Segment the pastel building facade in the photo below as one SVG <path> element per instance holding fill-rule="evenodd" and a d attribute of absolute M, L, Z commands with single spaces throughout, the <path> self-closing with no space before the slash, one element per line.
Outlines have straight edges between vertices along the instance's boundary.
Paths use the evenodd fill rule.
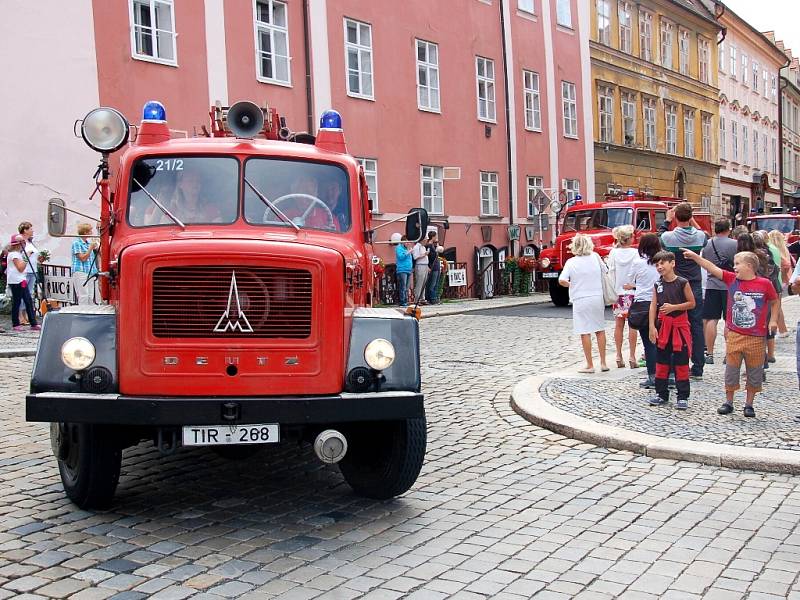
<path fill-rule="evenodd" d="M 725 6 L 718 20 L 725 29 L 725 38 L 718 46 L 719 90 L 720 107 L 719 130 L 720 185 L 722 197 L 722 214 L 735 218 L 737 214 L 745 216 L 753 210 L 769 212 L 769 207 L 780 204 L 779 168 L 780 164 L 778 97 L 778 81 L 780 70 L 786 62 L 785 54 L 769 38 L 754 28 Z"/>
<path fill-rule="evenodd" d="M 145 101 L 156 99 L 164 103 L 173 136 L 200 136 L 214 101 L 226 105 L 244 99 L 276 107 L 293 131 L 315 131 L 320 113 L 332 106 L 342 114 L 349 151 L 360 159 L 366 172 L 376 223 L 386 222 L 422 205 L 438 223 L 449 259 L 468 264 L 468 284 L 489 263 L 500 264 L 509 254 L 521 254 L 550 241 L 553 216 L 548 213 L 540 236 L 537 192 L 566 201 L 594 190 L 588 52 L 589 14 L 587 3 L 579 0 L 458 0 L 432 3 L 426 0 L 360 2 L 356 0 L 76 0 L 71 5 L 71 24 L 66 34 L 55 0 L 14 4 L 15 18 L 0 23 L 0 50 L 9 56 L 13 48 L 34 46 L 40 49 L 13 67 L 8 79 L 21 85 L 0 91 L 2 100 L 48 116 L 30 152 L 15 154 L 13 163 L 0 166 L 0 214 L 6 224 L 28 219 L 43 230 L 47 199 L 57 195 L 79 210 L 100 212 L 89 198 L 97 156 L 72 136 L 72 123 L 98 105 L 114 106 L 136 124 Z M 2 123 L 2 143 L 9 146 L 32 137 L 27 122 Z M 57 262 L 68 264 L 68 241 L 45 240 Z M 46 71 L 53 76 L 32 82 L 29 73 Z M 389 246 L 377 246 L 387 262 L 394 262 Z M 45 41 L 57 38 L 61 40 L 57 53 Z M 403 226 L 383 228 L 380 240 Z M 519 240 L 515 239 L 511 225 L 520 225 Z"/>
<path fill-rule="evenodd" d="M 781 122 L 782 128 L 782 155 L 783 205 L 791 207 L 800 207 L 800 60 L 792 54 L 791 50 L 785 49 L 787 63 L 781 71 L 780 84 L 780 94 L 782 106 Z"/>

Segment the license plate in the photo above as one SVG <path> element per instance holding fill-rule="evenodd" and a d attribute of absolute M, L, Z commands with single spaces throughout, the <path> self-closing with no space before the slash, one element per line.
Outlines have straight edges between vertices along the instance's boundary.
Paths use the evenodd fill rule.
<path fill-rule="evenodd" d="M 185 426 L 182 428 L 183 446 L 203 446 L 275 443 L 279 442 L 280 431 L 279 424 L 222 425 L 218 426 Z"/>
<path fill-rule="evenodd" d="M 559 274 L 558 272 L 546 272 L 542 273 L 542 278 L 557 278 Z"/>

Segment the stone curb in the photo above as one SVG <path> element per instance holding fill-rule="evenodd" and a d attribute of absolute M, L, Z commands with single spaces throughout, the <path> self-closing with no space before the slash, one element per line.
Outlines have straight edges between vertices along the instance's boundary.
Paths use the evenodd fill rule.
<path fill-rule="evenodd" d="M 8 358 L 30 356 L 35 356 L 37 351 L 36 347 L 21 347 L 23 348 L 7 349 L 0 350 L 0 358 Z"/>
<path fill-rule="evenodd" d="M 554 406 L 543 399 L 539 391 L 542 384 L 549 376 L 533 376 L 522 380 L 513 388 L 510 403 L 515 412 L 530 422 L 564 436 L 603 447 L 629 451 L 649 457 L 690 461 L 713 466 L 797 475 L 800 471 L 800 451 L 754 448 L 662 437 L 602 424 L 570 413 Z"/>
<path fill-rule="evenodd" d="M 442 306 L 442 312 L 437 312 L 430 314 L 425 313 L 425 306 L 422 306 L 422 319 L 448 316 L 493 309 L 497 309 L 510 308 L 524 305 L 546 303 L 551 301 L 549 295 L 537 293 L 537 294 L 521 298 L 495 305 L 479 305 L 460 307 L 456 304 L 452 305 L 452 310 L 450 310 L 450 305 Z M 474 302 L 482 302 L 478 300 Z"/>

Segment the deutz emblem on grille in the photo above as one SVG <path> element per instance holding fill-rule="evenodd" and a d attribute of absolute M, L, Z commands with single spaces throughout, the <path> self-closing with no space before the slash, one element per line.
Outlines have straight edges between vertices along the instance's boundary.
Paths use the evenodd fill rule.
<path fill-rule="evenodd" d="M 220 318 L 213 331 L 219 333 L 223 333 L 229 330 L 232 331 L 238 330 L 243 333 L 252 333 L 253 330 L 244 312 L 242 312 L 238 288 L 234 271 L 233 270 L 230 284 L 228 301 L 226 309 Z M 235 298 L 235 308 L 231 309 Z"/>

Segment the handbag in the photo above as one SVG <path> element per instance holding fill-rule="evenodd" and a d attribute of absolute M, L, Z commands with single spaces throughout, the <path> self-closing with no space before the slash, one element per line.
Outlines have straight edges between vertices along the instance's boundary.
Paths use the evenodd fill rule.
<path fill-rule="evenodd" d="M 649 301 L 636 301 L 630 306 L 628 314 L 628 323 L 630 328 L 639 331 L 649 327 L 649 313 L 651 302 Z"/>
<path fill-rule="evenodd" d="M 600 268 L 604 305 L 613 305 L 617 300 L 617 295 L 614 283 L 608 269 L 604 265 L 599 255 L 595 254 Z"/>

